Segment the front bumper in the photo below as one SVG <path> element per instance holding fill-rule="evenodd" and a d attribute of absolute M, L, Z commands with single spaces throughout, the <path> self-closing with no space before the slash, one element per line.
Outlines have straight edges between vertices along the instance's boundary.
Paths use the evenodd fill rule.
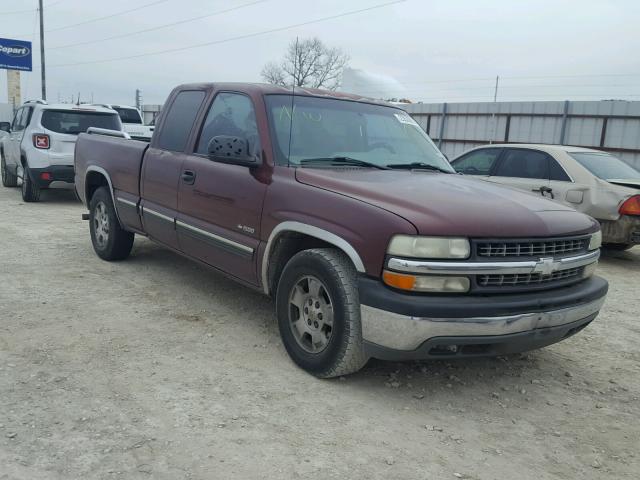
<path fill-rule="evenodd" d="M 41 188 L 48 188 L 52 182 L 57 182 L 74 183 L 74 176 L 75 174 L 73 165 L 52 165 L 44 168 L 29 168 L 29 173 L 30 171 L 32 181 L 37 184 Z"/>
<path fill-rule="evenodd" d="M 476 296 L 470 295 L 410 295 L 391 290 L 376 280 L 362 277 L 359 282 L 363 336 L 367 353 L 372 357 L 390 360 L 398 360 L 442 357 L 447 356 L 484 356 L 520 352 L 543 347 L 567 338 L 583 328 L 596 317 L 604 302 L 608 287 L 607 282 L 597 276 L 571 286 L 547 291 L 522 294 L 507 294 Z"/>

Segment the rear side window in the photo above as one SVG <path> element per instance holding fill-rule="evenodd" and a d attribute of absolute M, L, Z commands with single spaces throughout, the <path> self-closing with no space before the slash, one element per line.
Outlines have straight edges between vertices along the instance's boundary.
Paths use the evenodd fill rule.
<path fill-rule="evenodd" d="M 131 108 L 113 107 L 119 115 L 122 123 L 133 124 L 142 124 L 142 120 L 138 111 L 138 110 Z"/>
<path fill-rule="evenodd" d="M 539 179 L 543 179 L 547 180 L 549 177 L 549 158 L 547 154 L 538 151 L 521 149 L 508 149 L 505 153 L 495 173 L 495 176 Z"/>
<path fill-rule="evenodd" d="M 115 114 L 85 111 L 51 110 L 44 110 L 42 114 L 41 123 L 44 128 L 57 133 L 70 134 L 77 134 L 86 132 L 89 127 L 94 127 L 115 130 L 120 130 L 121 128 L 118 116 Z"/>
<path fill-rule="evenodd" d="M 565 171 L 555 159 L 549 159 L 549 168 L 550 180 L 559 181 L 565 181 L 570 182 L 571 180 Z"/>
<path fill-rule="evenodd" d="M 158 143 L 158 148 L 173 151 L 184 151 L 188 139 L 200 107 L 204 99 L 205 95 L 205 91 L 183 91 L 178 94 L 170 107 L 160 132 Z"/>
<path fill-rule="evenodd" d="M 476 150 L 471 152 L 456 160 L 453 164 L 454 169 L 458 172 L 470 175 L 489 175 L 500 153 L 500 149 L 493 148 L 491 149 L 486 149 Z"/>

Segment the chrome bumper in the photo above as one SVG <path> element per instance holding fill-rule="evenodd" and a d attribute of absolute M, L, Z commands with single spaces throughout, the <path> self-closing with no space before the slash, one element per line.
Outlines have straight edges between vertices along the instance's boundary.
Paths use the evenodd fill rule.
<path fill-rule="evenodd" d="M 591 302 L 565 308 L 542 312 L 524 313 L 506 316 L 457 318 L 431 318 L 406 316 L 363 305 L 361 307 L 361 315 L 363 338 L 367 342 L 391 349 L 403 351 L 412 351 L 428 340 L 437 337 L 450 337 L 495 336 L 526 332 L 549 327 L 557 327 L 587 318 L 598 313 L 604 304 L 605 296 Z"/>

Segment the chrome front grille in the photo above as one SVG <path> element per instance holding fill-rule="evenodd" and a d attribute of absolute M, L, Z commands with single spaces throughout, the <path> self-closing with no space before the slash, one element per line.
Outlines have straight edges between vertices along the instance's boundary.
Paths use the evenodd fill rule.
<path fill-rule="evenodd" d="M 570 255 L 575 255 L 586 252 L 588 247 L 589 238 L 582 238 L 578 239 L 559 239 L 540 241 L 506 240 L 500 241 L 478 241 L 476 244 L 476 253 L 478 257 L 499 257 L 503 258 L 512 257 L 560 257 Z"/>
<path fill-rule="evenodd" d="M 517 287 L 541 285 L 547 284 L 553 282 L 559 282 L 565 280 L 577 279 L 582 275 L 583 267 L 579 267 L 555 272 L 549 275 L 543 275 L 538 273 L 524 274 L 501 274 L 477 275 L 476 280 L 479 287 Z"/>

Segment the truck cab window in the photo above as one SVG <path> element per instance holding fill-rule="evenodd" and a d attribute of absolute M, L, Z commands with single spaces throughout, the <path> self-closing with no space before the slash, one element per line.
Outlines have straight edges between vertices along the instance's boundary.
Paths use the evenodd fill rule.
<path fill-rule="evenodd" d="M 183 91 L 178 94 L 170 107 L 163 125 L 158 142 L 158 148 L 179 152 L 184 151 L 189 136 L 194 122 L 205 96 L 205 91 L 200 91 L 191 90 L 189 91 Z"/>
<path fill-rule="evenodd" d="M 219 93 L 211 106 L 204 124 L 195 153 L 207 155 L 209 143 L 214 136 L 224 135 L 240 137 L 249 140 L 249 151 L 255 154 L 258 150 L 258 134 L 256 117 L 252 101 L 245 95 L 233 93 Z"/>

